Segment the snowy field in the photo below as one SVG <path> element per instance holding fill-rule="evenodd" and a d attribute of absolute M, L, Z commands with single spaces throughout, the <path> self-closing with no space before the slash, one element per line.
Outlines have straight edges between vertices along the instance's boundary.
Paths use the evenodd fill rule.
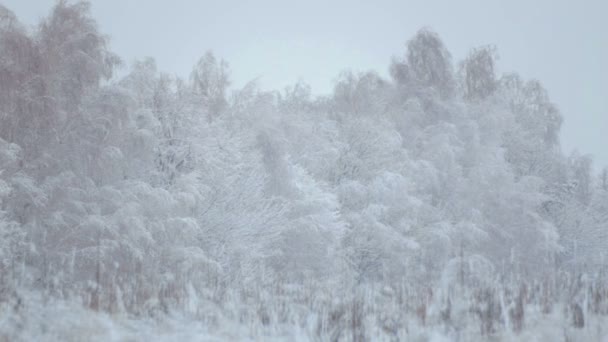
<path fill-rule="evenodd" d="M 6 303 L 2 308 L 0 326 L 0 341 L 222 341 L 231 340 L 254 341 L 438 341 L 608 341 L 608 301 L 593 304 L 588 297 L 587 307 L 581 309 L 582 316 L 578 317 L 574 309 L 559 302 L 550 302 L 539 293 L 529 294 L 522 302 L 522 312 L 518 311 L 517 298 L 509 298 L 509 291 L 502 290 L 487 298 L 481 293 L 450 297 L 440 294 L 435 298 L 420 299 L 385 286 L 381 289 L 361 289 L 355 296 L 336 293 L 335 297 L 316 289 L 293 288 L 289 291 L 250 293 L 253 297 L 244 299 L 245 293 L 226 295 L 222 301 L 218 298 L 206 300 L 191 298 L 189 303 L 183 303 L 192 310 L 173 310 L 163 313 L 160 308 L 150 307 L 151 312 L 136 316 L 123 312 L 96 312 L 71 301 L 43 298 L 38 294 L 22 294 L 27 298 Z"/>

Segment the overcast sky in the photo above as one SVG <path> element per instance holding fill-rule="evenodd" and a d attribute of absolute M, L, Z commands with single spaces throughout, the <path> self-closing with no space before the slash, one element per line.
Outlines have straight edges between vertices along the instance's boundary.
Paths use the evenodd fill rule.
<path fill-rule="evenodd" d="M 265 89 L 279 89 L 301 79 L 310 84 L 316 94 L 329 92 L 338 73 L 347 68 L 357 71 L 374 70 L 386 76 L 390 57 L 404 54 L 405 43 L 420 27 L 427 26 L 438 32 L 456 61 L 462 59 L 471 47 L 492 43 L 498 48 L 500 59 L 498 63 L 500 72 L 516 71 L 525 78 L 538 78 L 548 90 L 551 98 L 559 107 L 565 119 L 562 128 L 562 147 L 567 154 L 576 147 L 581 153 L 594 155 L 596 170 L 608 164 L 608 62 L 608 1 L 604 0 L 524 0 L 492 1 L 488 0 L 344 1 L 317 0 L 307 1 L 272 0 L 241 1 L 229 0 L 94 0 L 92 11 L 102 31 L 110 36 L 112 49 L 128 63 L 146 56 L 154 57 L 161 70 L 185 76 L 206 49 L 227 60 L 231 67 L 233 84 L 238 87 L 257 76 Z M 24 23 L 33 25 L 49 11 L 55 0 L 0 0 L 2 4 L 13 10 Z"/>

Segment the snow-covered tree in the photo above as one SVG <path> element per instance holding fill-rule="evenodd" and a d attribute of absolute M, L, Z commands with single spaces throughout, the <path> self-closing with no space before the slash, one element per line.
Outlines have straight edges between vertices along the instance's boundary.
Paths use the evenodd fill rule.
<path fill-rule="evenodd" d="M 464 97 L 470 100 L 482 100 L 493 93 L 496 89 L 497 85 L 495 66 L 495 61 L 497 57 L 496 48 L 485 46 L 472 50 L 464 61 L 460 65 L 459 73 L 463 83 Z"/>
<path fill-rule="evenodd" d="M 608 220 L 608 172 L 594 174 L 591 157 L 561 153 L 559 138 L 562 117 L 539 81 L 526 81 L 516 74 L 497 75 L 495 49 L 486 46 L 472 50 L 454 73 L 450 54 L 436 33 L 423 28 L 408 43 L 405 57 L 392 59 L 387 80 L 374 71 L 341 73 L 331 94 L 316 96 L 304 81 L 278 92 L 262 91 L 254 80 L 240 89 L 229 89 L 228 64 L 207 52 L 193 68 L 188 82 L 160 71 L 152 57 L 135 62 L 121 78 L 111 78 L 120 60 L 109 48 L 109 39 L 99 32 L 87 2 L 60 1 L 38 27 L 29 30 L 8 10 L 0 5 L 0 317 L 0 340 L 20 335 L 14 329 L 53 315 L 27 314 L 37 307 L 20 301 L 38 296 L 50 307 L 62 299 L 92 316 L 91 310 L 127 314 L 112 316 L 112 321 L 127 317 L 191 317 L 211 330 L 230 320 L 255 330 L 248 339 L 271 330 L 278 324 L 306 329 L 320 340 L 342 340 L 343 329 L 352 329 L 353 339 L 412 339 L 410 316 L 450 332 L 479 319 L 486 334 L 496 327 L 517 330 L 523 326 L 524 307 L 542 298 L 542 312 L 549 312 L 549 298 L 568 298 L 567 313 L 578 316 L 602 310 L 603 287 L 590 284 L 606 265 L 605 245 Z M 577 302 L 585 290 L 586 310 Z"/>
<path fill-rule="evenodd" d="M 190 77 L 193 87 L 193 91 L 200 100 L 202 105 L 206 107 L 208 120 L 210 121 L 214 118 L 222 113 L 226 106 L 226 90 L 229 84 L 228 64 L 223 60 L 218 61 L 212 52 L 207 52 L 198 62 L 191 73 Z"/>
<path fill-rule="evenodd" d="M 420 30 L 407 44 L 407 65 L 411 76 L 416 83 L 423 87 L 433 87 L 442 96 L 448 96 L 452 94 L 455 85 L 451 59 L 451 55 L 435 32 L 425 28 Z"/>

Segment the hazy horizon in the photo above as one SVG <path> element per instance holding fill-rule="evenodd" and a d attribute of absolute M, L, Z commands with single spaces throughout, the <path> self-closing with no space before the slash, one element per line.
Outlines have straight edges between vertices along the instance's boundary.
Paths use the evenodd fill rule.
<path fill-rule="evenodd" d="M 160 70 L 186 78 L 192 67 L 208 49 L 229 63 L 234 87 L 239 87 L 256 77 L 264 89 L 280 89 L 301 80 L 309 84 L 315 94 L 330 93 L 333 81 L 346 66 L 354 71 L 374 70 L 386 77 L 391 56 L 401 56 L 405 51 L 405 42 L 421 27 L 428 26 L 438 33 L 453 55 L 454 63 L 463 59 L 471 48 L 488 44 L 496 46 L 499 54 L 498 73 L 516 71 L 526 79 L 538 79 L 546 88 L 552 101 L 557 104 L 564 118 L 561 132 L 562 148 L 567 155 L 574 149 L 593 156 L 596 172 L 608 164 L 607 140 L 603 135 L 608 129 L 608 69 L 602 61 L 608 60 L 608 42 L 603 32 L 608 32 L 608 24 L 602 17 L 608 10 L 607 2 L 588 1 L 574 7 L 570 1 L 484 1 L 468 0 L 457 4 L 447 1 L 381 1 L 376 3 L 335 1 L 328 4 L 318 0 L 292 3 L 274 0 L 249 3 L 238 1 L 208 1 L 180 0 L 167 6 L 162 1 L 148 1 L 144 7 L 138 1 L 92 1 L 92 11 L 102 32 L 110 36 L 111 47 L 125 62 L 125 71 L 133 61 L 146 57 L 155 57 Z M 14 11 L 23 22 L 31 26 L 48 13 L 55 0 L 22 1 L 18 0 L 2 0 L 2 4 Z"/>

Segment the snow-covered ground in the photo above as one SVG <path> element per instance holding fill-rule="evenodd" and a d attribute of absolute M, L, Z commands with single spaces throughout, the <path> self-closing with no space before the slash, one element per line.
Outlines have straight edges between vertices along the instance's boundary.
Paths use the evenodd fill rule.
<path fill-rule="evenodd" d="M 292 303 L 287 306 L 274 302 L 259 303 L 253 307 L 246 307 L 241 303 L 226 301 L 224 309 L 212 304 L 199 306 L 196 313 L 159 312 L 141 317 L 120 313 L 96 312 L 74 302 L 49 298 L 43 299 L 39 294 L 23 293 L 19 296 L 20 300 L 3 305 L 0 312 L 0 341 L 356 341 L 370 340 L 381 341 L 562 341 L 608 341 L 608 315 L 593 314 L 589 309 L 584 311 L 584 327 L 573 326 L 572 313 L 560 303 L 555 303 L 549 313 L 543 313 L 536 304 L 526 304 L 522 328 L 517 332 L 506 310 L 492 319 L 493 328 L 482 333 L 484 321 L 473 309 L 474 304 L 454 299 L 447 317 L 445 304 L 430 303 L 423 319 L 419 310 L 414 312 L 408 311 L 407 305 L 401 306 L 387 296 L 387 291 L 380 291 L 375 294 L 369 292 L 357 301 L 344 302 L 328 299 L 320 301 L 313 300 L 308 308 L 302 307 L 302 303 Z M 276 312 L 277 308 L 283 308 L 283 312 Z M 364 298 L 374 301 L 367 303 Z"/>

